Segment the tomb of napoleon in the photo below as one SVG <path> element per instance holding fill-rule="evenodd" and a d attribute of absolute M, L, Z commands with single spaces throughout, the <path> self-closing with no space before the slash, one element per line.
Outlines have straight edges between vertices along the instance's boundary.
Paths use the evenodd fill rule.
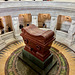
<path fill-rule="evenodd" d="M 27 26 L 29 27 L 22 28 L 22 33 L 19 35 L 21 35 L 23 39 L 25 44 L 26 44 L 24 49 L 23 49 L 21 54 L 19 56 L 23 61 L 27 63 L 30 67 L 40 74 L 42 75 L 47 74 L 50 70 L 55 64 L 57 61 L 56 57 L 48 50 L 52 47 L 51 46 L 53 41 L 55 40 L 54 33 L 52 30 L 45 30 L 39 29 L 39 28 L 32 24 L 33 25 Z"/>

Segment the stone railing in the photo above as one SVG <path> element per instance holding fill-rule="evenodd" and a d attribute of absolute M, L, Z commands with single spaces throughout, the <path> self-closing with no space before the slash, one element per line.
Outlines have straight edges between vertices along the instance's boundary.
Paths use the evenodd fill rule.
<path fill-rule="evenodd" d="M 15 37 L 14 36 L 14 32 L 12 31 L 10 32 L 8 32 L 4 34 L 0 35 L 0 49 L 2 49 L 10 43 L 16 41 Z"/>

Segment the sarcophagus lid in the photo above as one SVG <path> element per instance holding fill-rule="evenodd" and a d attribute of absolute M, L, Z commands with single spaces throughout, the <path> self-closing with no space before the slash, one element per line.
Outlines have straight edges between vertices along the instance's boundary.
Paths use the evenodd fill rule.
<path fill-rule="evenodd" d="M 42 42 L 46 42 L 46 41 L 51 39 L 54 35 L 54 32 L 51 30 L 44 30 L 40 29 L 34 25 L 33 24 L 28 27 L 23 28 L 22 31 L 23 33 L 21 35 L 24 39 L 24 37 L 28 37 L 34 40 L 34 39 L 38 41 Z M 25 35 L 27 36 L 24 36 Z M 37 40 L 37 39 L 38 39 L 39 40 Z"/>

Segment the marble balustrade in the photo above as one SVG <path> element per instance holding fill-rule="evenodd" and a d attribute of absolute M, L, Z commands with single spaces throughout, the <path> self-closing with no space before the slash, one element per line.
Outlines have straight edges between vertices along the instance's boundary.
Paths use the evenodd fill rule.
<path fill-rule="evenodd" d="M 32 24 L 36 24 L 34 25 L 38 26 L 38 14 L 41 13 L 47 13 L 51 15 L 51 19 L 50 21 L 46 21 L 46 22 L 48 29 L 50 29 L 54 31 L 55 31 L 56 37 L 57 37 L 56 40 L 62 42 L 61 40 L 57 39 L 59 34 L 61 39 L 61 37 L 63 37 L 67 38 L 65 39 L 63 38 L 65 42 L 68 40 L 69 45 L 73 45 L 71 44 L 74 43 L 75 39 L 74 33 L 75 33 L 74 29 L 75 31 L 75 10 L 74 6 L 75 8 L 75 3 L 69 2 L 33 2 L 29 1 L 31 2 L 25 1 L 27 2 L 21 1 L 22 2 L 16 1 L 18 2 L 0 2 L 0 16 L 5 16 L 10 15 L 12 16 L 13 28 L 14 31 L 13 32 L 2 35 L 1 36 L 0 34 L 2 41 L 5 41 L 6 39 L 7 38 L 11 35 L 9 34 L 13 34 L 13 37 L 12 38 L 16 40 L 22 40 L 22 38 L 20 36 L 21 30 L 19 28 L 19 23 L 18 18 L 19 14 L 30 13 L 31 13 L 32 17 Z M 72 22 L 68 30 L 68 33 L 63 32 L 61 31 L 57 31 L 56 29 L 57 19 L 58 15 L 62 15 L 69 16 L 72 18 Z M 5 35 L 9 35 L 6 37 L 4 36 Z M 3 36 L 5 37 L 3 38 L 2 36 Z M 7 43 L 6 41 L 5 44 Z M 10 39 L 11 41 L 11 38 Z"/>

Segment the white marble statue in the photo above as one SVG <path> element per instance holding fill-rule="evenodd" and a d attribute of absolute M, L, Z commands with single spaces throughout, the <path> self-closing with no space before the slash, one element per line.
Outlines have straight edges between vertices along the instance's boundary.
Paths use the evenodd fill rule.
<path fill-rule="evenodd" d="M 14 30 L 14 35 L 15 33 L 16 40 L 18 40 L 22 39 L 20 36 L 21 30 L 19 28 L 19 22 L 18 17 L 13 17 L 12 19 Z"/>
<path fill-rule="evenodd" d="M 32 16 L 32 24 L 36 25 L 37 27 L 38 25 L 38 16 Z"/>
<path fill-rule="evenodd" d="M 18 17 L 13 17 L 12 20 L 15 33 L 15 34 L 18 33 L 19 33 L 19 26 Z"/>
<path fill-rule="evenodd" d="M 57 22 L 57 17 L 51 17 L 51 22 L 50 29 L 54 31 L 55 31 Z"/>
<path fill-rule="evenodd" d="M 51 26 L 50 22 L 51 24 L 51 20 L 46 20 L 45 23 L 48 29 L 50 29 L 50 24 Z"/>

